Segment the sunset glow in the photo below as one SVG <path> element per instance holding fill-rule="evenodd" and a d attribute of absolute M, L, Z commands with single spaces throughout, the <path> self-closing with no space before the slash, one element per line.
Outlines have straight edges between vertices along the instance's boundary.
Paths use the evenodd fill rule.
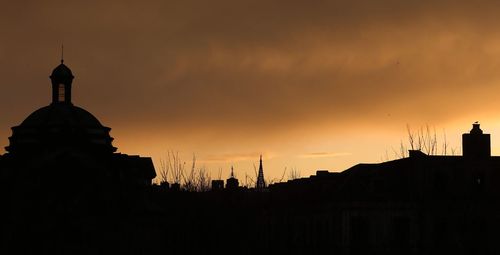
<path fill-rule="evenodd" d="M 229 1 L 216 1 L 91 1 L 79 2 L 57 1 L 34 1 L 30 4 L 13 2 L 3 5 L 0 11 L 0 26 L 3 36 L 0 46 L 2 89 L 0 96 L 0 134 L 2 147 L 7 146 L 12 126 L 18 125 L 31 112 L 50 103 L 50 70 L 59 63 L 61 42 L 65 47 L 65 59 L 75 76 L 73 84 L 73 102 L 93 113 L 105 126 L 112 127 L 113 144 L 121 152 L 153 157 L 156 167 L 168 151 L 178 151 L 188 165 L 195 153 L 198 165 L 205 165 L 215 177 L 220 168 L 225 179 L 233 164 L 236 176 L 255 176 L 254 167 L 263 154 L 266 179 L 279 179 L 285 169 L 298 169 L 304 177 L 320 169 L 341 171 L 360 162 L 378 162 L 394 158 L 401 142 L 407 143 L 407 125 L 416 130 L 429 125 L 441 139 L 445 133 L 448 143 L 460 153 L 461 134 L 469 131 L 473 122 L 480 121 L 483 130 L 492 135 L 492 155 L 500 155 L 500 39 L 497 2 L 441 1 L 420 1 L 395 3 L 391 1 Z"/>

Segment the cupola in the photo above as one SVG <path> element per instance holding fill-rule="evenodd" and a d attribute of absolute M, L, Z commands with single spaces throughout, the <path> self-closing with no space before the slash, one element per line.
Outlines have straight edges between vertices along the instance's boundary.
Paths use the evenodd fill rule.
<path fill-rule="evenodd" d="M 64 60 L 61 60 L 61 64 L 56 67 L 52 72 L 50 77 L 52 84 L 52 104 L 59 103 L 66 103 L 71 104 L 71 91 L 72 81 L 74 77 L 70 69 L 64 64 Z"/>

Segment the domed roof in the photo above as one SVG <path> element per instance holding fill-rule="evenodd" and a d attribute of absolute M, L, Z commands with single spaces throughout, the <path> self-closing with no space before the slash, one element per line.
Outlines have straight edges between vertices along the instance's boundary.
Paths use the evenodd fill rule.
<path fill-rule="evenodd" d="M 65 65 L 64 66 L 63 61 L 61 61 L 61 64 L 56 67 L 52 72 L 51 76 L 50 77 L 51 79 L 66 80 L 70 80 L 74 78 L 74 77 L 71 70 Z"/>
<path fill-rule="evenodd" d="M 6 149 L 9 153 L 38 153 L 41 151 L 66 149 L 71 148 L 88 150 L 92 152 L 103 153 L 115 152 L 116 148 L 112 146 L 112 142 L 113 138 L 109 135 L 110 128 L 104 126 L 89 112 L 79 107 L 75 106 L 71 103 L 71 82 L 74 77 L 70 69 L 61 60 L 61 64 L 54 69 L 50 77 L 52 81 L 52 92 L 53 100 L 51 104 L 35 111 L 31 114 L 18 126 L 12 127 L 12 136 L 8 138 L 10 142 Z"/>
<path fill-rule="evenodd" d="M 62 125 L 75 126 L 94 127 L 101 128 L 103 127 L 97 118 L 87 111 L 79 107 L 75 106 L 71 104 L 51 104 L 51 105 L 43 107 L 35 111 L 31 114 L 24 120 L 20 126 L 37 126 L 35 127 Z"/>
<path fill-rule="evenodd" d="M 87 111 L 71 104 L 58 103 L 54 103 L 39 109 L 31 114 L 18 126 L 12 128 L 13 133 L 9 139 L 10 143 L 6 150 L 10 152 L 20 151 L 18 152 L 34 151 L 32 152 L 54 148 L 70 147 L 81 148 L 88 148 L 92 151 L 97 152 L 113 152 L 117 149 L 111 145 L 113 139 L 109 134 L 110 128 L 104 126 L 99 122 L 97 118 Z"/>

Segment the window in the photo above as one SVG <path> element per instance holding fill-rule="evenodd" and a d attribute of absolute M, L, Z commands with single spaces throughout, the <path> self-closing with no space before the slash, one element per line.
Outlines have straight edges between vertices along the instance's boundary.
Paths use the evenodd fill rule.
<path fill-rule="evenodd" d="M 65 100 L 65 88 L 64 84 L 59 84 L 58 89 L 58 101 L 60 102 L 64 102 Z"/>
<path fill-rule="evenodd" d="M 474 187 L 476 192 L 480 192 L 483 191 L 485 182 L 484 175 L 483 173 L 476 173 L 474 176 Z"/>

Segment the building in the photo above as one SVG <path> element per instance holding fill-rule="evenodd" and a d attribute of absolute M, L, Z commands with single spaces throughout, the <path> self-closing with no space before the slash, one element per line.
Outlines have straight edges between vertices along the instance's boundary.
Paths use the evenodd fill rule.
<path fill-rule="evenodd" d="M 233 167 L 231 167 L 231 172 L 230 176 L 226 181 L 226 189 L 229 190 L 237 190 L 239 187 L 239 183 L 238 179 L 235 178 L 234 171 Z"/>
<path fill-rule="evenodd" d="M 211 183 L 211 190 L 214 191 L 219 191 L 223 190 L 224 186 L 224 181 L 222 180 L 212 180 Z"/>
<path fill-rule="evenodd" d="M 500 196 L 500 156 L 490 156 L 490 134 L 484 134 L 478 123 L 474 123 L 471 132 L 463 135 L 463 156 L 443 155 L 427 155 L 418 150 L 410 151 L 409 157 L 376 164 L 359 164 L 342 172 L 334 173 L 319 171 L 313 176 L 270 186 L 272 193 L 290 209 L 296 204 L 297 208 L 293 215 L 284 215 L 290 222 L 284 223 L 297 228 L 296 233 L 302 233 L 305 246 L 326 248 L 345 254 L 373 253 L 378 254 L 433 254 L 456 253 L 471 254 L 475 253 L 492 254 L 499 250 L 494 237 L 500 225 L 500 207 L 498 203 Z M 305 232 L 300 229 L 303 224 L 310 225 L 313 229 Z M 301 204 L 308 204 L 307 210 L 299 210 Z"/>
<path fill-rule="evenodd" d="M 156 174 L 151 158 L 147 157 L 133 156 L 115 152 L 117 148 L 112 145 L 113 138 L 109 134 L 111 128 L 105 126 L 94 116 L 84 109 L 74 105 L 72 99 L 72 84 L 74 77 L 72 72 L 61 60 L 61 64 L 56 67 L 50 75 L 52 100 L 50 104 L 35 111 L 31 114 L 19 125 L 12 128 L 12 134 L 9 138 L 9 143 L 0 163 L 0 169 L 3 182 L 7 182 L 5 186 L 22 186 L 31 189 L 45 191 L 56 188 L 65 194 L 86 192 L 93 188 L 106 189 L 118 188 L 125 189 L 134 189 L 149 186 Z"/>
<path fill-rule="evenodd" d="M 151 158 L 117 153 L 117 148 L 112 145 L 113 138 L 109 134 L 111 128 L 105 126 L 94 116 L 84 109 L 74 105 L 72 99 L 73 89 L 72 84 L 74 77 L 72 71 L 62 62 L 50 74 L 52 99 L 50 104 L 33 112 L 20 125 L 12 127 L 12 133 L 5 154 L 0 156 L 0 195 L 3 211 L 0 221 L 2 227 L 0 231 L 0 253 L 51 253 L 57 250 L 61 253 L 73 253 L 81 247 L 89 247 L 119 251 L 121 241 L 113 241 L 111 230 L 125 223 L 124 216 L 132 211 L 144 210 L 147 201 L 145 196 L 156 174 Z M 25 242 L 31 245 L 18 245 Z"/>
<path fill-rule="evenodd" d="M 358 164 L 342 172 L 317 171 L 316 175 L 266 187 L 261 156 L 255 190 L 242 188 L 240 192 L 165 192 L 161 190 L 150 192 L 148 188 L 155 171 L 150 158 L 117 153 L 108 127 L 104 126 L 90 113 L 74 105 L 71 99 L 73 75 L 70 69 L 62 63 L 52 71 L 52 102 L 28 116 L 19 126 L 13 127 L 6 154 L 0 156 L 0 199 L 3 213 L 0 219 L 0 253 L 11 254 L 12 249 L 21 254 L 49 253 L 55 250 L 62 254 L 93 253 L 157 254 L 161 253 L 186 254 L 215 253 L 224 249 L 239 251 L 243 254 L 254 254 L 264 252 L 281 254 L 498 254 L 497 238 L 500 227 L 500 156 L 491 156 L 490 134 L 484 134 L 478 123 L 474 123 L 471 131 L 463 136 L 463 155 L 428 155 L 418 150 L 409 151 L 409 157 L 375 164 Z M 226 189 L 238 187 L 233 168 Z M 216 190 L 223 190 L 223 180 L 213 180 L 212 186 Z M 175 182 L 169 190 L 178 191 L 180 186 Z"/>
<path fill-rule="evenodd" d="M 261 191 L 265 189 L 266 189 L 266 181 L 265 183 L 263 168 L 262 155 L 260 155 L 259 168 L 258 174 L 256 182 L 256 187 L 255 185 L 256 190 Z"/>

